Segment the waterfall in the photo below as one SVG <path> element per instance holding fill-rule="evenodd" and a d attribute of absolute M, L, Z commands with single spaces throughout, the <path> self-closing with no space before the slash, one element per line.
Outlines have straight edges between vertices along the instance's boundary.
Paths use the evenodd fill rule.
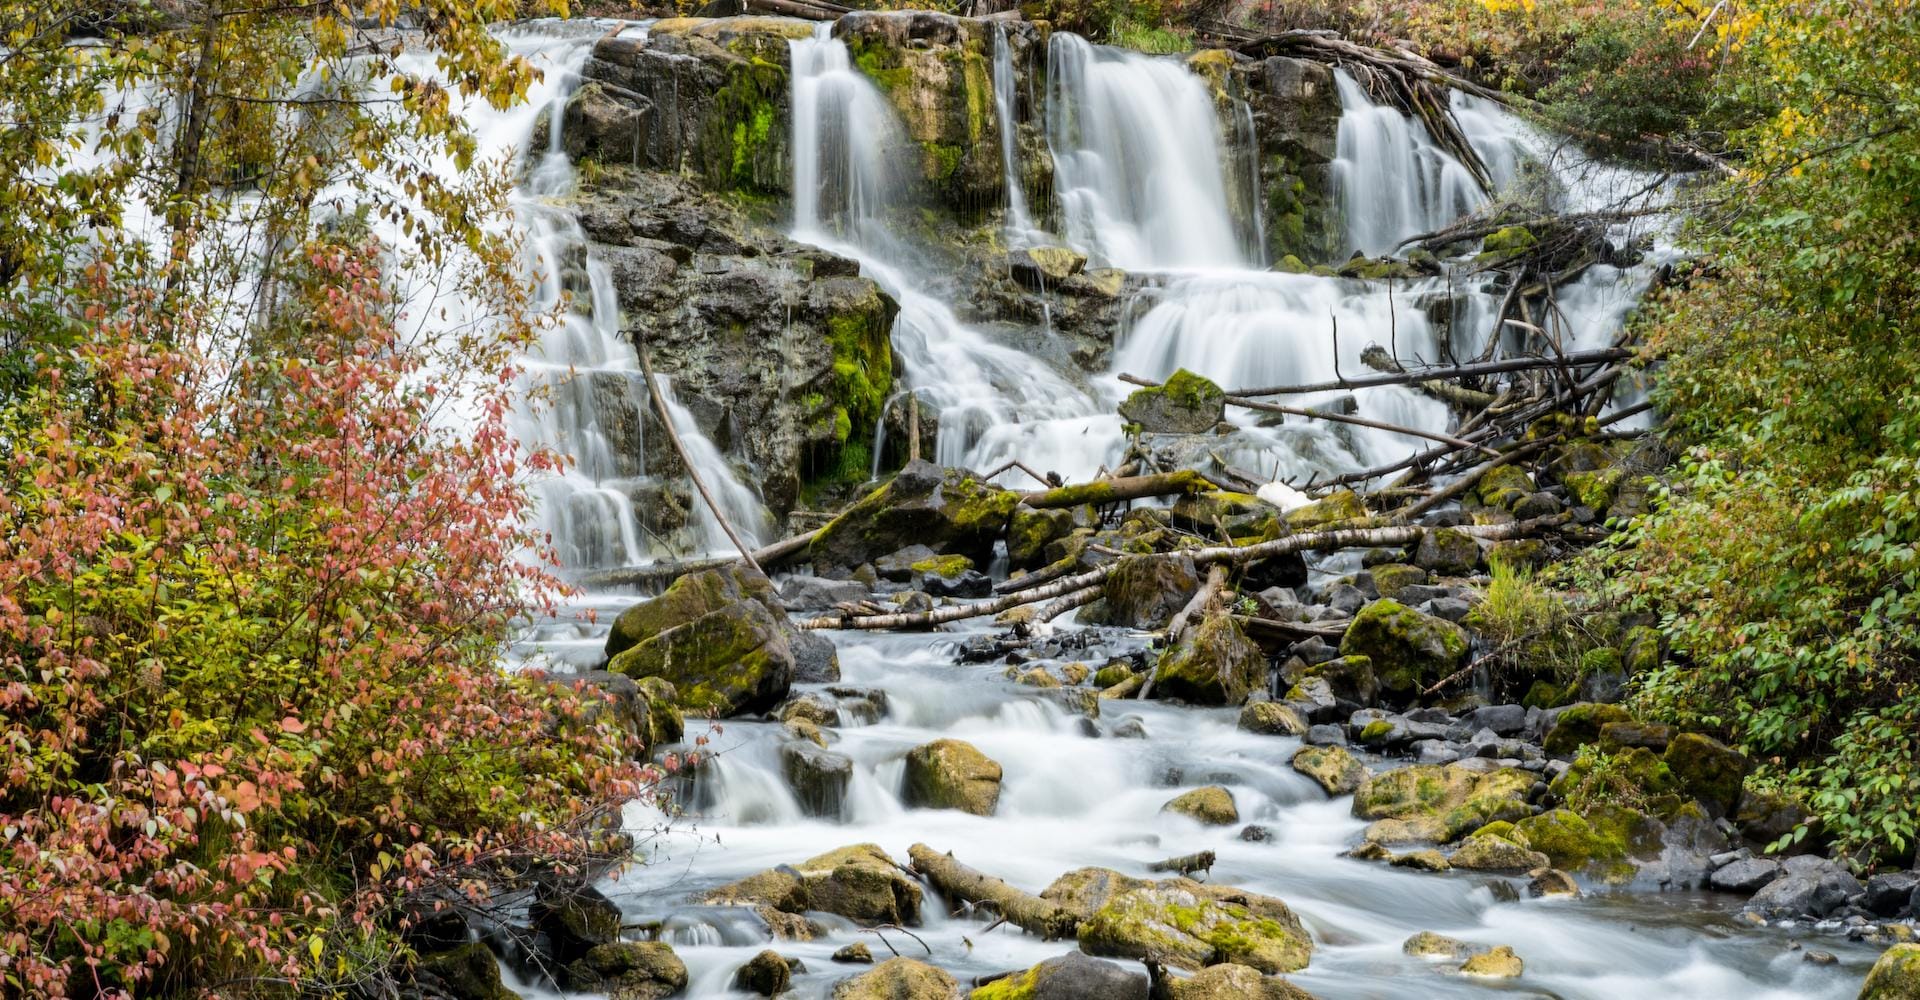
<path fill-rule="evenodd" d="M 1006 197 L 1006 233 L 1009 247 L 1017 248 L 1030 245 L 1036 236 L 1020 171 L 1017 147 L 1017 125 L 1013 108 L 1016 85 L 1016 77 L 1009 40 L 1004 23 L 994 21 L 994 38 L 993 86 L 997 121 L 1000 134 L 1001 156 Z"/>
<path fill-rule="evenodd" d="M 539 46 L 548 68 L 542 91 L 516 114 L 502 116 L 478 129 L 484 149 L 525 148 L 542 113 L 547 116 L 547 145 L 512 198 L 513 211 L 526 236 L 527 271 L 536 312 L 568 305 L 524 359 L 512 428 L 523 447 L 568 456 L 570 464 L 533 485 L 539 527 L 551 538 L 561 565 L 574 570 L 640 564 L 650 558 L 633 497 L 650 487 L 641 441 L 652 411 L 635 349 L 619 328 L 619 301 L 609 271 L 591 252 L 589 241 L 564 200 L 573 193 L 577 176 L 562 146 L 565 108 L 596 35 L 582 35 Z M 767 532 L 767 515 L 752 492 L 740 482 L 720 451 L 701 433 L 683 407 L 670 403 L 676 426 L 693 462 L 743 537 L 756 545 Z M 696 495 L 693 502 L 698 554 L 732 552 L 732 545 Z M 519 51 L 527 46 L 516 33 L 507 39 Z"/>
<path fill-rule="evenodd" d="M 1072 477 L 1090 476 L 1121 441 L 1120 423 L 1109 407 L 1021 351 L 992 341 L 984 332 L 961 322 L 948 304 L 927 290 L 932 283 L 919 269 L 915 255 L 889 224 L 890 215 L 912 208 L 912 184 L 898 171 L 909 145 L 891 104 L 854 66 L 846 47 L 824 23 L 811 37 L 791 41 L 795 212 L 793 237 L 860 261 L 863 273 L 891 294 L 901 307 L 892 332 L 892 345 L 923 405 L 936 411 L 939 427 L 935 458 L 941 464 L 985 468 L 1015 457 Z"/>
<path fill-rule="evenodd" d="M 1067 241 L 1090 257 L 1090 264 L 1138 270 L 1245 267 L 1249 264 L 1228 209 L 1225 146 L 1215 104 L 1203 81 L 1174 60 L 1096 46 L 1071 34 L 1055 33 L 1049 41 L 1048 137 L 1055 164 L 1055 189 Z"/>
<path fill-rule="evenodd" d="M 1439 228 L 1483 205 L 1486 197 L 1466 167 L 1435 144 L 1422 125 L 1391 106 L 1374 104 L 1360 85 L 1344 70 L 1335 70 L 1337 89 L 1343 111 L 1338 127 L 1334 180 L 1346 225 L 1346 251 L 1377 255 L 1394 253 L 1403 238 Z"/>

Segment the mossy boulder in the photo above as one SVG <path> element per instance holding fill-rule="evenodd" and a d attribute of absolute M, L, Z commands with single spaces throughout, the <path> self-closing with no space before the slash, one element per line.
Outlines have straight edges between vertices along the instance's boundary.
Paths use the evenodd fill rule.
<path fill-rule="evenodd" d="M 1482 243 L 1482 250 L 1475 258 L 1475 264 L 1483 266 L 1491 266 L 1511 260 L 1523 255 L 1537 244 L 1537 238 L 1525 226 L 1511 225 L 1502 228 L 1486 236 Z"/>
<path fill-rule="evenodd" d="M 1040 893 L 1041 897 L 1084 921 L 1116 895 L 1122 892 L 1153 885 L 1153 881 L 1125 875 L 1111 869 L 1096 867 L 1085 867 L 1062 874 Z"/>
<path fill-rule="evenodd" d="M 1074 951 L 1042 962 L 1022 972 L 1014 973 L 979 987 L 969 994 L 969 1000 L 1111 1000 L 1149 1000 L 1149 980 L 1144 974 Z"/>
<path fill-rule="evenodd" d="M 772 950 L 763 950 L 736 971 L 733 983 L 734 989 L 772 998 L 791 989 L 792 970 L 787 960 Z"/>
<path fill-rule="evenodd" d="M 1374 566 L 1370 570 L 1376 589 L 1381 597 L 1391 599 L 1399 600 L 1403 589 L 1412 586 L 1426 585 L 1430 578 L 1428 571 L 1420 567 L 1406 564 L 1389 563 Z"/>
<path fill-rule="evenodd" d="M 705 893 L 696 900 L 705 905 L 742 905 L 756 907 L 777 932 L 793 923 L 777 915 L 796 917 L 810 909 L 835 914 L 865 925 L 918 923 L 923 895 L 917 882 L 903 874 L 899 866 L 875 844 L 856 844 L 819 855 L 797 864 L 768 869 Z"/>
<path fill-rule="evenodd" d="M 1217 384 L 1184 368 L 1170 376 L 1162 386 L 1138 389 L 1119 405 L 1119 413 L 1127 422 L 1138 426 L 1147 433 L 1194 434 L 1209 432 L 1224 419 L 1225 393 Z"/>
<path fill-rule="evenodd" d="M 868 843 L 849 846 L 811 858 L 793 867 L 801 878 L 810 909 L 837 914 L 864 925 L 894 924 L 903 925 L 917 924 L 920 918 L 922 891 L 917 881 L 904 874 L 900 866 L 876 845 Z"/>
<path fill-rule="evenodd" d="M 1617 466 L 1589 471 L 1568 473 L 1562 478 L 1575 504 L 1603 513 L 1609 509 L 1625 472 Z"/>
<path fill-rule="evenodd" d="M 414 973 L 417 981 L 437 987 L 442 995 L 455 1000 L 521 1000 L 520 995 L 503 985 L 497 959 L 484 943 L 472 942 L 422 956 L 415 962 Z"/>
<path fill-rule="evenodd" d="M 1183 635 L 1179 642 L 1162 654 L 1158 661 L 1154 693 L 1199 705 L 1233 705 L 1243 703 L 1250 693 L 1266 684 L 1267 664 L 1265 653 L 1246 634 L 1232 617 L 1224 613 L 1211 615 Z"/>
<path fill-rule="evenodd" d="M 1601 731 L 1607 724 L 1632 721 L 1632 715 L 1618 705 L 1584 702 L 1569 706 L 1556 716 L 1552 727 L 1547 733 L 1542 746 L 1550 756 L 1571 757 L 1581 746 L 1600 742 Z"/>
<path fill-rule="evenodd" d="M 668 943 L 655 941 L 628 941 L 622 940 L 595 947 L 582 957 L 566 965 L 559 976 L 563 988 L 579 991 L 590 991 L 608 994 L 610 1000 L 661 1000 L 682 991 L 688 983 L 687 968 Z"/>
<path fill-rule="evenodd" d="M 1428 958 L 1460 960 L 1485 951 L 1487 947 L 1459 940 L 1430 931 L 1421 931 L 1411 936 L 1403 942 L 1402 952 L 1410 956 Z"/>
<path fill-rule="evenodd" d="M 1214 785 L 1190 790 L 1167 802 L 1162 808 L 1162 812 L 1172 813 L 1193 819 L 1205 825 L 1222 826 L 1238 822 L 1239 815 L 1235 801 L 1230 791 L 1222 786 Z"/>
<path fill-rule="evenodd" d="M 1920 944 L 1898 944 L 1884 952 L 1871 969 L 1856 1000 L 1920 1000 Z"/>
<path fill-rule="evenodd" d="M 915 748 L 907 754 L 903 795 L 907 805 L 928 808 L 951 808 L 981 816 L 992 816 L 999 797 L 1002 772 L 1001 766 L 968 743 L 953 739 L 941 739 Z"/>
<path fill-rule="evenodd" d="M 1339 698 L 1363 705 L 1373 704 L 1379 696 L 1380 683 L 1371 658 L 1363 655 L 1338 656 L 1320 663 L 1308 665 L 1291 665 L 1283 671 L 1284 678 L 1291 685 L 1315 678 L 1324 680 L 1332 694 Z"/>
<path fill-rule="evenodd" d="M 1480 542 L 1458 529 L 1442 527 L 1427 531 L 1421 537 L 1413 557 L 1415 566 L 1441 576 L 1464 576 L 1472 573 L 1481 565 L 1483 558 Z"/>
<path fill-rule="evenodd" d="M 1319 500 L 1287 512 L 1284 519 L 1287 526 L 1297 532 L 1321 530 L 1366 518 L 1368 514 L 1364 501 L 1356 492 L 1346 489 L 1339 489 Z"/>
<path fill-rule="evenodd" d="M 1306 732 L 1309 723 L 1297 710 L 1280 702 L 1249 702 L 1242 711 L 1238 720 L 1238 729 L 1262 735 L 1298 736 Z"/>
<path fill-rule="evenodd" d="M 1104 583 L 1101 597 L 1080 610 L 1078 620 L 1087 624 L 1114 625 L 1142 629 L 1164 628 L 1200 587 L 1200 579 L 1191 561 L 1184 558 L 1162 558 L 1143 556 L 1129 556 L 1121 559 Z"/>
<path fill-rule="evenodd" d="M 1618 647 L 1621 658 L 1621 667 L 1629 677 L 1645 673 L 1659 666 L 1661 659 L 1662 637 L 1658 629 L 1648 626 L 1635 626 L 1625 630 Z"/>
<path fill-rule="evenodd" d="M 1593 871 L 1610 881 L 1622 881 L 1633 876 L 1632 858 L 1648 856 L 1659 851 L 1659 823 L 1632 809 L 1622 806 L 1598 806 L 1581 813 L 1564 807 L 1514 821 L 1514 841 L 1548 856 L 1555 868 L 1570 871 Z"/>
<path fill-rule="evenodd" d="M 684 707 L 727 715 L 769 710 L 788 696 L 796 666 L 789 637 L 796 632 L 765 577 L 747 568 L 730 566 L 684 575 L 660 596 L 627 609 L 615 621 L 607 642 L 608 670 L 636 678 L 658 678 L 671 687 L 649 686 L 656 696 L 670 693 Z M 650 709 L 650 724 L 657 722 L 664 733 L 676 727 L 667 712 L 655 719 Z"/>
<path fill-rule="evenodd" d="M 1007 544 L 1010 565 L 1016 569 L 1032 569 L 1045 565 L 1048 546 L 1071 535 L 1076 527 L 1072 511 L 1063 509 L 1035 509 L 1022 505 L 1013 509 L 1007 535 Z"/>
<path fill-rule="evenodd" d="M 1116 893 L 1080 925 L 1080 948 L 1096 956 L 1155 960 L 1190 971 L 1221 963 L 1241 964 L 1265 973 L 1291 972 L 1307 966 L 1312 950 L 1311 940 L 1292 911 L 1277 899 L 1178 878 Z"/>
<path fill-rule="evenodd" d="M 994 542 L 1004 534 L 1020 495 L 982 480 L 964 469 L 945 469 L 926 462 L 911 462 L 884 486 L 865 497 L 823 527 L 808 548 L 817 570 L 856 566 L 913 545 L 924 545 L 945 553 L 963 555 L 981 564 L 991 560 Z"/>
<path fill-rule="evenodd" d="M 1314 780 L 1330 795 L 1349 794 L 1359 788 L 1369 775 L 1366 767 L 1345 748 L 1338 746 L 1304 747 L 1292 757 L 1291 765 L 1294 770 Z"/>
<path fill-rule="evenodd" d="M 1475 496 L 1483 506 L 1509 510 L 1537 490 L 1532 478 L 1522 469 L 1515 465 L 1505 465 L 1494 468 L 1484 475 L 1475 487 Z"/>
<path fill-rule="evenodd" d="M 1245 965 L 1230 963 L 1210 966 L 1185 979 L 1169 978 L 1169 1000 L 1314 1000 L 1313 995 L 1284 979 L 1265 975 L 1260 971 Z"/>
<path fill-rule="evenodd" d="M 1743 755 L 1710 737 L 1695 733 L 1681 733 L 1669 741 L 1662 759 L 1683 793 L 1697 799 L 1712 816 L 1724 816 L 1733 811 L 1741 801 L 1744 780 L 1751 768 L 1749 760 Z"/>
<path fill-rule="evenodd" d="M 1340 644 L 1340 652 L 1345 656 L 1367 656 L 1383 689 L 1401 696 L 1411 695 L 1452 673 L 1465 663 L 1470 648 L 1466 632 L 1454 623 L 1415 610 L 1388 598 L 1369 603 L 1355 616 Z"/>
<path fill-rule="evenodd" d="M 1403 824 L 1392 828 L 1393 838 L 1375 837 L 1382 842 L 1407 842 L 1411 840 L 1448 841 L 1493 821 L 1515 821 L 1532 813 L 1526 800 L 1534 779 L 1530 773 L 1509 767 L 1480 774 L 1455 765 L 1415 765 L 1370 775 L 1355 792 L 1352 811 L 1357 818 Z"/>
<path fill-rule="evenodd" d="M 598 890 L 589 885 L 570 888 L 554 888 L 539 894 L 528 908 L 528 921 L 532 928 L 546 936 L 554 956 L 562 963 L 571 962 L 593 948 L 619 939 L 622 915 L 618 906 Z"/>
<path fill-rule="evenodd" d="M 951 975 L 941 969 L 912 959 L 897 957 L 881 963 L 869 971 L 837 983 L 832 990 L 832 1000 L 956 1000 L 960 995 L 959 985 Z"/>
<path fill-rule="evenodd" d="M 1476 871 L 1523 872 L 1548 865 L 1551 861 L 1545 854 L 1532 850 L 1504 837 L 1477 832 L 1463 841 L 1449 858 L 1452 867 Z"/>

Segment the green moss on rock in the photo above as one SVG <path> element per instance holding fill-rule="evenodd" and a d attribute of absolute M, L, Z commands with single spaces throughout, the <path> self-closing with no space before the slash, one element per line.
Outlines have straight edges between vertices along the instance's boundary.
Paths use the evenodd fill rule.
<path fill-rule="evenodd" d="M 1553 727 L 1548 731 L 1543 746 L 1548 755 L 1570 758 L 1581 746 L 1598 742 L 1602 727 L 1610 723 L 1632 721 L 1632 716 L 1624 708 L 1611 704 L 1584 702 L 1567 707 L 1556 717 Z"/>
<path fill-rule="evenodd" d="M 1872 967 L 1857 1000 L 1920 1000 L 1920 944 L 1898 944 L 1884 952 Z"/>
<path fill-rule="evenodd" d="M 1224 787 L 1216 785 L 1194 789 L 1179 795 L 1162 806 L 1162 811 L 1184 816 L 1206 825 L 1214 826 L 1229 825 L 1239 820 L 1238 810 L 1231 792 Z"/>
<path fill-rule="evenodd" d="M 1387 598 L 1369 604 L 1355 616 L 1339 647 L 1343 655 L 1368 657 L 1383 688 L 1402 695 L 1418 691 L 1463 666 L 1469 649 L 1468 636 L 1457 624 L 1419 612 Z"/>
<path fill-rule="evenodd" d="M 1265 973 L 1290 972 L 1306 966 L 1311 956 L 1312 943 L 1297 919 L 1279 900 L 1229 890 L 1216 896 L 1188 880 L 1170 880 L 1152 886 L 1118 892 L 1080 925 L 1079 938 L 1082 949 L 1096 956 L 1157 960 L 1179 968 L 1194 970 L 1222 962 L 1244 965 Z"/>
<path fill-rule="evenodd" d="M 907 805 L 929 808 L 951 808 L 981 816 L 992 816 L 999 797 L 1002 772 L 1001 766 L 967 742 L 951 739 L 940 739 L 916 748 L 907 754 L 903 797 Z"/>
<path fill-rule="evenodd" d="M 1741 801 L 1744 780 L 1751 768 L 1749 760 L 1743 755 L 1715 739 L 1698 733 L 1682 733 L 1670 739 L 1662 760 L 1683 793 L 1700 801 L 1712 815 L 1723 816 L 1734 810 Z"/>
<path fill-rule="evenodd" d="M 1159 658 L 1154 690 L 1163 695 L 1202 705 L 1234 705 L 1244 702 L 1250 693 L 1265 682 L 1267 667 L 1265 653 L 1243 631 L 1237 621 L 1227 614 L 1216 614 L 1208 617 Z"/>
<path fill-rule="evenodd" d="M 1367 768 L 1345 748 L 1337 746 L 1304 747 L 1292 757 L 1291 765 L 1294 770 L 1314 780 L 1330 795 L 1349 794 L 1361 786 L 1368 774 Z"/>
<path fill-rule="evenodd" d="M 1224 419 L 1225 394 L 1216 383 L 1183 368 L 1171 375 L 1162 386 L 1137 389 L 1118 407 L 1121 417 L 1150 433 L 1194 434 L 1207 432 Z"/>

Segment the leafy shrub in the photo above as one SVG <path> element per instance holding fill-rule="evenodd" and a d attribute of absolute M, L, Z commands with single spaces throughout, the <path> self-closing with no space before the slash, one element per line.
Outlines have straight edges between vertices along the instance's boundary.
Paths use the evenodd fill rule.
<path fill-rule="evenodd" d="M 468 356 L 491 380 L 459 401 L 445 389 L 457 368 L 422 379 L 427 353 L 399 337 L 368 254 L 317 246 L 282 276 L 283 305 L 261 337 L 271 354 L 205 352 L 192 345 L 223 342 L 207 313 L 115 281 L 104 265 L 69 296 L 75 345 L 37 358 L 31 383 L 0 410 L 0 579 L 0 965 L 0 993 L 50 996 L 183 991 L 254 976 L 285 977 L 318 992 L 381 975 L 397 950 L 396 921 L 405 906 L 449 891 L 483 896 L 512 874 L 582 865 L 619 848 L 603 820 L 651 778 L 632 764 L 630 740 L 573 692 L 496 668 L 510 619 L 553 598 L 554 582 L 524 552 L 522 469 L 504 423 L 507 401 L 492 352 Z"/>
<path fill-rule="evenodd" d="M 1631 608 L 1658 612 L 1677 657 L 1641 681 L 1636 698 L 1641 712 L 1727 734 L 1767 768 L 1761 779 L 1806 798 L 1825 834 L 1861 858 L 1908 859 L 1920 832 L 1920 417 L 1920 238 L 1920 141 L 1903 109 L 1920 98 L 1920 12 L 1906 5 L 1864 18 L 1857 4 L 1743 4 L 1755 21 L 1741 47 L 1754 62 L 1750 99 L 1780 110 L 1735 139 L 1751 156 L 1744 175 L 1709 194 L 1729 208 L 1705 216 L 1691 236 L 1708 263 L 1646 314 L 1653 348 L 1667 356 L 1659 391 L 1675 439 L 1690 449 L 1670 484 L 1656 493 L 1654 513 L 1634 526 L 1614 562 L 1616 596 Z"/>

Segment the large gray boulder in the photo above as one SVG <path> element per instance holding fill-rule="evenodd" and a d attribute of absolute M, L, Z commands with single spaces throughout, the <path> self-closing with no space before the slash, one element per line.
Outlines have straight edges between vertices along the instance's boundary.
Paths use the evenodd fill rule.
<path fill-rule="evenodd" d="M 965 469 L 945 469 L 927 462 L 910 462 L 885 486 L 869 494 L 821 529 L 808 549 L 816 568 L 853 567 L 916 544 L 971 558 L 977 565 L 989 562 L 995 542 L 1003 536 L 1020 495 L 982 480 Z"/>

